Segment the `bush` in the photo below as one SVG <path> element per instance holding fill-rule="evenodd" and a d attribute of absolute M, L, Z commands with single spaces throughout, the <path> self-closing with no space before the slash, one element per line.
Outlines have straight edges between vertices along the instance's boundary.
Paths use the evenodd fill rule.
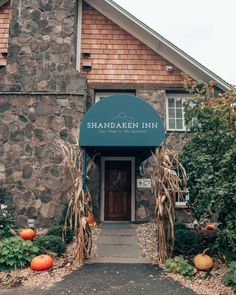
<path fill-rule="evenodd" d="M 56 227 L 52 227 L 48 230 L 46 234 L 48 237 L 48 235 L 51 236 L 49 235 L 55 236 L 62 237 L 63 227 L 64 226 L 54 226 Z M 66 230 L 65 239 L 64 239 L 66 244 L 68 244 L 72 242 L 73 240 L 73 231 L 72 229 L 68 227 Z"/>
<path fill-rule="evenodd" d="M 194 267 L 189 264 L 182 256 L 176 256 L 176 257 L 166 260 L 165 268 L 167 272 L 173 272 L 182 274 L 184 276 L 189 276 L 193 275 L 194 271 Z"/>
<path fill-rule="evenodd" d="M 182 230 L 188 229 L 188 228 L 185 223 L 184 223 L 180 221 L 176 221 L 174 225 L 175 231 L 177 230 L 184 229 Z"/>
<path fill-rule="evenodd" d="M 232 262 L 231 262 L 228 269 L 227 273 L 223 276 L 222 281 L 224 285 L 229 286 L 233 289 L 234 292 L 236 292 L 236 261 Z"/>
<path fill-rule="evenodd" d="M 18 237 L 13 237 L 2 240 L 0 243 L 0 270 L 7 270 L 21 268 L 26 266 L 32 259 L 34 257 L 38 254 L 39 249 L 34 245 L 32 241 L 26 241 Z"/>
<path fill-rule="evenodd" d="M 174 254 L 177 255 L 184 255 L 182 256 L 194 255 L 200 252 L 201 250 L 200 239 L 198 233 L 197 233 L 190 229 L 182 225 L 182 226 L 175 227 L 175 237 Z"/>
<path fill-rule="evenodd" d="M 234 233 L 236 232 L 236 184 L 235 180 L 236 170 L 236 150 L 235 121 L 236 117 L 235 106 L 236 92 L 232 91 L 224 93 L 217 94 L 213 85 L 199 85 L 199 83 L 187 81 L 189 90 L 193 95 L 192 99 L 187 101 L 185 111 L 185 117 L 189 123 L 194 118 L 195 123 L 191 131 L 193 131 L 191 138 L 185 145 L 182 151 L 181 159 L 182 163 L 185 168 L 188 175 L 187 185 L 189 190 L 190 204 L 194 211 L 195 217 L 199 220 L 203 215 L 210 219 L 214 216 L 218 215 L 218 220 L 221 224 L 220 227 L 223 231 L 219 236 L 216 244 L 219 254 L 229 261 L 236 260 L 235 245 L 236 238 Z"/>
<path fill-rule="evenodd" d="M 0 186 L 0 204 L 3 204 L 8 206 L 12 205 L 13 199 L 12 194 L 9 192 L 4 188 Z"/>
<path fill-rule="evenodd" d="M 9 210 L 7 205 L 1 204 L 0 207 L 0 239 L 8 238 L 12 236 L 12 233 L 16 227 L 14 217 L 11 211 L 12 210 Z"/>
<path fill-rule="evenodd" d="M 236 261 L 236 234 L 234 231 L 226 229 L 220 232 L 216 240 L 216 248 L 220 256 L 224 258 L 225 260 L 229 262 L 232 261 Z"/>
<path fill-rule="evenodd" d="M 39 254 L 54 253 L 58 254 L 59 256 L 63 254 L 65 252 L 66 248 L 66 246 L 62 239 L 58 236 L 48 235 L 44 235 L 46 236 L 41 236 L 36 238 L 34 243 L 39 249 Z"/>

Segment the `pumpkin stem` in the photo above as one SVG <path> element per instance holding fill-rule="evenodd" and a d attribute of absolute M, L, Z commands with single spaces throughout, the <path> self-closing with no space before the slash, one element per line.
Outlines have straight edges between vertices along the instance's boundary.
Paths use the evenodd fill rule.
<path fill-rule="evenodd" d="M 203 251 L 202 255 L 205 255 L 206 253 L 209 249 L 210 248 L 207 248 Z"/>

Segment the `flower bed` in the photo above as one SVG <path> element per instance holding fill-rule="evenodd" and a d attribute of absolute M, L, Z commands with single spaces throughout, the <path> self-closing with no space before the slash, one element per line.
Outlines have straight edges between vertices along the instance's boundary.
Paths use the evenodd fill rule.
<path fill-rule="evenodd" d="M 34 288 L 39 286 L 43 284 L 45 286 L 60 281 L 67 275 L 72 272 L 74 268 L 73 264 L 74 258 L 75 243 L 72 243 L 67 246 L 66 252 L 60 257 L 54 256 L 54 263 L 53 267 L 46 271 L 39 272 L 31 270 L 30 267 L 8 271 L 0 271 L 0 285 L 2 289 L 6 289 L 16 287 L 30 288 Z M 91 255 L 92 257 L 96 256 L 96 241 L 100 233 L 100 229 L 96 227 L 92 227 L 93 241 L 93 246 Z M 40 235 L 45 234 L 46 230 L 40 229 L 37 234 Z"/>
<path fill-rule="evenodd" d="M 232 289 L 223 285 L 221 280 L 227 271 L 227 267 L 226 264 L 219 260 L 214 260 L 214 266 L 210 272 L 200 271 L 194 270 L 194 275 L 191 277 L 185 277 L 179 274 L 173 273 L 167 273 L 163 274 L 164 277 L 167 276 L 179 282 L 185 286 L 194 290 L 197 294 L 208 295 L 233 295 L 234 293 Z M 158 262 L 157 245 L 156 228 L 155 224 L 151 223 L 143 224 L 137 227 L 137 239 L 144 256 L 151 260 L 155 264 L 159 263 Z M 165 266 L 160 266 L 163 268 Z"/>

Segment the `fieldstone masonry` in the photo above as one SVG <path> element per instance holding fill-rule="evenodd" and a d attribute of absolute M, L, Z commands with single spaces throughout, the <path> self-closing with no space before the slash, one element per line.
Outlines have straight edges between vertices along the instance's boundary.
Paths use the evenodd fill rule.
<path fill-rule="evenodd" d="M 78 132 L 79 124 L 85 111 L 87 87 L 86 78 L 75 69 L 75 51 L 77 24 L 77 0 L 41 0 L 37 1 L 27 0 L 23 1 L 13 0 L 12 2 L 8 57 L 6 69 L 0 69 L 0 185 L 6 186 L 13 196 L 13 204 L 19 215 L 18 220 L 20 224 L 25 225 L 27 218 L 35 218 L 39 226 L 48 226 L 60 217 L 63 207 L 67 200 L 66 195 L 72 184 L 69 171 L 64 167 L 64 159 L 55 146 L 54 141 L 56 135 L 73 143 L 77 142 L 74 136 Z"/>
<path fill-rule="evenodd" d="M 19 215 L 19 220 L 21 224 L 25 224 L 27 218 L 35 218 L 40 226 L 50 225 L 55 219 L 60 218 L 60 214 L 67 199 L 66 194 L 69 190 L 72 184 L 69 171 L 64 168 L 64 160 L 60 151 L 56 147 L 54 143 L 55 137 L 58 136 L 72 143 L 77 142 L 73 134 L 77 134 L 79 125 L 84 113 L 84 97 L 75 95 L 69 97 L 60 95 L 45 95 L 41 96 L 29 95 L 21 97 L 17 95 L 2 95 L 0 105 L 0 184 L 6 185 L 13 195 L 13 204 Z"/>
<path fill-rule="evenodd" d="M 6 69 L 1 70 L 0 74 L 1 78 L 0 83 L 0 89 L 6 91 L 42 91 L 62 93 L 62 92 L 77 93 L 86 90 L 86 79 L 75 68 L 75 50 L 77 26 L 77 18 L 76 14 L 77 8 L 77 0 L 41 0 L 37 1 L 27 0 L 24 1 L 12 0 L 12 15 L 10 25 L 9 48 Z"/>

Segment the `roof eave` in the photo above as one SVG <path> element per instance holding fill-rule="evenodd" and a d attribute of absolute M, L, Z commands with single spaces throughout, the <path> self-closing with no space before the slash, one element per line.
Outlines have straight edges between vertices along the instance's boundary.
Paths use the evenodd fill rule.
<path fill-rule="evenodd" d="M 122 28 L 126 31 L 131 34 L 173 64 L 194 79 L 198 81 L 201 80 L 205 82 L 209 82 L 210 80 L 214 80 L 217 86 L 224 91 L 232 89 L 232 86 L 214 73 L 198 62 L 190 56 L 166 39 L 143 23 L 112 0 L 85 0 L 88 4 L 111 20 Z"/>
<path fill-rule="evenodd" d="M 10 2 L 10 0 L 0 0 L 0 7 L 4 5 L 8 2 Z"/>

